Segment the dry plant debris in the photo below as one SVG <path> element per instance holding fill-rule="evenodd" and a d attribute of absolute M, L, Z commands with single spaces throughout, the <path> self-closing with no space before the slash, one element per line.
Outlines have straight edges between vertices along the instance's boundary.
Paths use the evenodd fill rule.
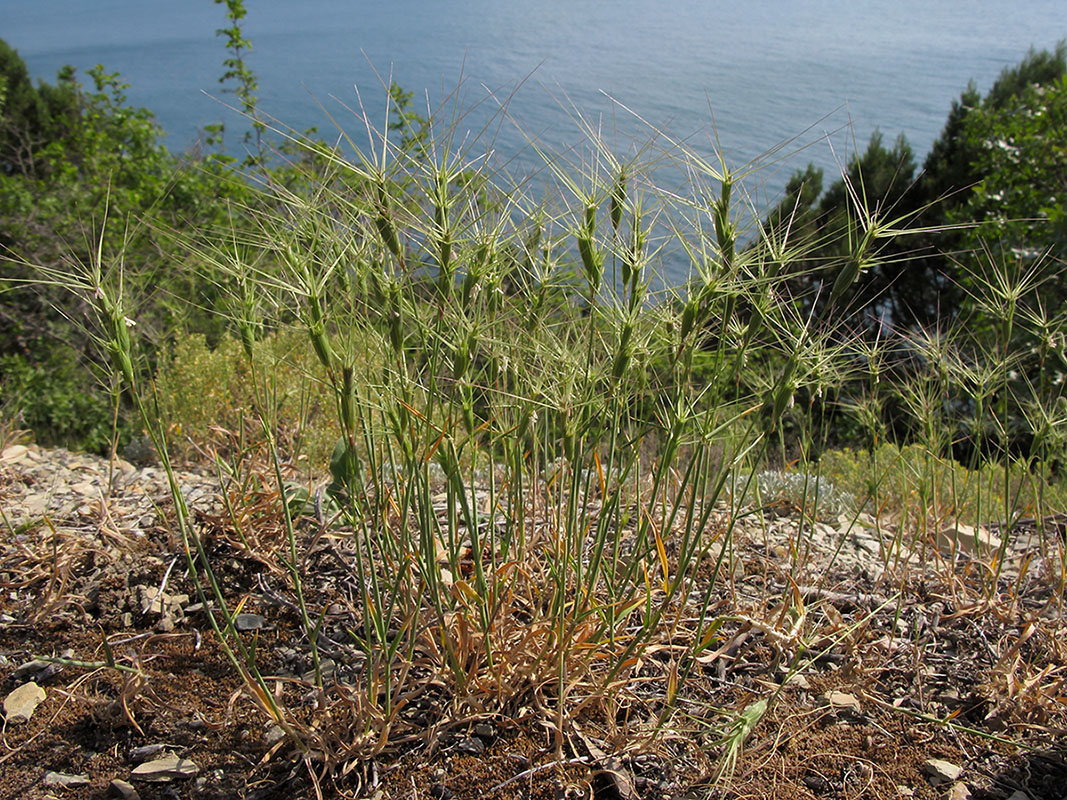
<path fill-rule="evenodd" d="M 453 700 L 439 691 L 425 663 L 409 665 L 417 691 L 389 725 L 367 725 L 356 693 L 345 688 L 361 668 L 360 654 L 346 634 L 360 622 L 344 532 L 303 527 L 305 593 L 322 620 L 320 643 L 328 692 L 312 691 L 309 650 L 288 591 L 270 490 L 245 491 L 238 501 L 257 540 L 244 542 L 224 524 L 223 486 L 203 470 L 182 472 L 179 479 L 230 596 L 241 600 L 239 625 L 276 694 L 337 752 L 298 753 L 285 731 L 261 712 L 219 650 L 185 574 L 179 544 L 168 526 L 169 494 L 162 470 L 16 444 L 0 456 L 0 500 L 7 523 L 0 558 L 0 690 L 5 697 L 32 682 L 46 694 L 26 721 L 6 720 L 0 756 L 0 798 L 121 796 L 203 798 L 361 797 L 388 798 L 862 798 L 1062 798 L 1067 779 L 1067 622 L 1063 619 L 1063 521 L 1032 522 L 996 532 L 943 526 L 911 548 L 889 522 L 866 517 L 802 523 L 792 508 L 751 509 L 736 522 L 724 588 L 711 609 L 723 622 L 699 658 L 686 665 L 680 655 L 696 627 L 681 607 L 611 692 L 575 700 L 561 720 L 549 690 L 520 694 L 511 708 L 449 717 Z M 511 632 L 516 674 L 541 640 L 517 626 Z M 1002 564 L 995 563 L 994 536 L 1009 537 Z M 360 737 L 384 734 L 392 738 L 369 747 Z"/>

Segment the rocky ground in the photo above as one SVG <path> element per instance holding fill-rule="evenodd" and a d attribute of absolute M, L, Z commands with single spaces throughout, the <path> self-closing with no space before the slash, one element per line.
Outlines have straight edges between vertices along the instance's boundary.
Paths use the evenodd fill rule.
<path fill-rule="evenodd" d="M 1063 617 L 1063 520 L 1018 521 L 1009 532 L 938 526 L 917 550 L 893 549 L 894 529 L 865 516 L 822 521 L 802 532 L 796 510 L 786 505 L 751 510 L 735 532 L 728 574 L 714 612 L 725 617 L 720 647 L 708 650 L 683 684 L 670 715 L 662 711 L 671 642 L 649 651 L 624 693 L 635 716 L 608 724 L 593 707 L 554 736 L 543 709 L 523 707 L 452 721 L 368 760 L 341 762 L 327 775 L 312 779 L 322 760 L 297 758 L 287 735 L 254 706 L 205 620 L 169 517 L 169 489 L 160 468 L 14 444 L 0 454 L 0 587 L 0 687 L 4 716 L 0 754 L 0 798 L 300 798 L 304 797 L 445 798 L 907 798 L 1060 800 L 1067 795 L 1067 625 Z M 277 547 L 268 524 L 252 526 L 264 540 L 239 545 L 226 535 L 219 482 L 207 472 L 192 470 L 178 476 L 230 594 L 243 602 L 238 628 L 257 644 L 257 661 L 288 703 L 299 706 L 310 666 L 291 599 L 271 560 L 256 555 Z M 328 550 L 308 541 L 307 594 L 330 625 L 342 630 L 346 580 L 337 539 Z M 729 773 L 714 781 L 723 756 L 722 731 L 748 723 L 752 728 Z M 325 647 L 322 669 L 340 697 L 352 668 L 350 653 Z M 997 535 L 1008 536 L 1003 563 L 994 558 Z M 765 700 L 765 715 L 745 718 Z"/>

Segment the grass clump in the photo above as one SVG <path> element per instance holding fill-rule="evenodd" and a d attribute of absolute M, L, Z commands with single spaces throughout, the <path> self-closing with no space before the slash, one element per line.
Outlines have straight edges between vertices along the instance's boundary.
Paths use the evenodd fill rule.
<path fill-rule="evenodd" d="M 209 350 L 204 338 L 186 338 L 154 374 L 142 355 L 121 257 L 41 270 L 41 280 L 73 291 L 94 314 L 94 333 L 113 380 L 131 399 L 170 477 L 185 565 L 223 649 L 254 701 L 282 728 L 314 771 L 339 771 L 466 720 L 536 709 L 560 755 L 572 721 L 590 714 L 637 741 L 651 742 L 672 723 L 681 686 L 721 644 L 721 629 L 742 619 L 720 610 L 734 573 L 733 538 L 751 498 L 787 499 L 809 519 L 899 509 L 900 537 L 925 543 L 930 517 L 985 518 L 994 508 L 1010 521 L 1029 508 L 1038 517 L 1063 500 L 1050 481 L 1059 457 L 1058 388 L 1013 383 L 1012 328 L 1021 322 L 1022 296 L 982 312 L 1003 311 L 1002 335 L 986 360 L 993 381 L 981 381 L 972 343 L 911 334 L 896 352 L 849 330 L 843 310 L 862 273 L 886 266 L 880 243 L 908 221 L 886 216 L 856 191 L 842 258 L 821 266 L 830 304 L 794 297 L 789 285 L 816 245 L 745 207 L 740 173 L 675 144 L 667 155 L 691 177 L 685 192 L 660 188 L 657 160 L 619 159 L 590 129 L 584 167 L 545 157 L 552 184 L 544 201 L 505 183 L 484 156 L 431 119 L 417 143 L 401 149 L 365 121 L 369 139 L 363 147 L 314 148 L 315 162 L 296 190 L 271 185 L 244 226 L 174 234 L 212 274 L 233 334 Z M 311 668 L 301 678 L 322 713 L 306 713 L 287 692 L 274 692 L 233 621 L 244 602 L 217 578 L 216 560 L 186 510 L 170 461 L 221 428 L 227 443 L 213 451 L 219 473 L 234 480 L 248 467 L 242 442 L 254 440 L 280 534 L 266 554 L 298 624 Z M 342 634 L 326 627 L 329 604 L 307 587 L 316 547 L 327 538 L 352 577 Z M 795 582 L 768 625 L 744 618 L 775 641 L 776 662 L 795 672 L 806 646 L 804 601 Z M 777 694 L 747 703 L 717 746 L 725 748 L 724 776 Z M 889 401 L 909 410 L 916 445 L 891 447 L 879 408 Z M 876 446 L 857 454 L 827 448 L 831 432 L 848 413 Z M 666 252 L 683 253 L 692 266 L 687 285 L 653 293 Z M 1009 404 L 1036 422 L 1028 454 L 1018 458 L 1003 420 Z M 294 494 L 289 465 L 302 455 L 322 479 Z M 653 701 L 632 686 L 652 660 L 661 691 Z M 263 540 L 243 535 L 239 499 L 230 497 L 230 523 L 248 550 Z M 341 677 L 325 668 L 324 643 L 354 666 Z M 947 457 L 961 443 L 971 445 L 973 469 L 962 469 Z M 958 424 L 958 398 L 970 391 L 971 432 Z M 793 452 L 800 460 L 782 472 L 767 466 Z"/>

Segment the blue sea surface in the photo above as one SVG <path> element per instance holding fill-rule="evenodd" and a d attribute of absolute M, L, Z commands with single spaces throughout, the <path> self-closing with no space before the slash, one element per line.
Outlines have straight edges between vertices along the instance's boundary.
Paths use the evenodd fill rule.
<path fill-rule="evenodd" d="M 892 4 L 846 0 L 767 0 L 760 2 L 613 0 L 394 0 L 388 3 L 363 0 L 248 0 L 243 32 L 253 45 L 246 62 L 259 78 L 261 110 L 296 130 L 317 126 L 323 138 L 333 138 L 341 127 L 358 142 L 367 142 L 359 107 L 381 128 L 386 114 L 385 86 L 391 79 L 416 94 L 416 110 L 434 112 L 447 98 L 458 98 L 462 115 L 454 122 L 460 135 L 481 136 L 480 146 L 515 175 L 533 174 L 543 165 L 530 143 L 579 161 L 588 129 L 597 129 L 608 146 L 624 157 L 650 141 L 680 141 L 707 158 L 720 149 L 735 169 L 789 141 L 786 160 L 771 159 L 747 184 L 754 203 L 771 204 L 792 171 L 810 160 L 832 172 L 878 128 L 889 142 L 903 132 L 921 160 L 940 131 L 952 103 L 971 80 L 986 90 L 1004 67 L 1017 64 L 1031 47 L 1050 48 L 1067 35 L 1067 10 L 1061 0 L 896 0 Z M 226 53 L 216 30 L 227 25 L 224 7 L 209 0 L 0 0 L 0 35 L 20 52 L 34 75 L 50 80 L 64 63 L 84 70 L 100 62 L 129 81 L 129 101 L 150 108 L 166 131 L 172 150 L 193 146 L 203 126 L 226 119 L 233 149 L 247 125 L 222 104 L 235 102 L 218 83 Z"/>

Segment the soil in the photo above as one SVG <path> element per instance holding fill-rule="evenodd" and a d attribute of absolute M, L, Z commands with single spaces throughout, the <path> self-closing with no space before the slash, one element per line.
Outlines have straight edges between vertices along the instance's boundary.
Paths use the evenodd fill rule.
<path fill-rule="evenodd" d="M 408 734 L 377 748 L 367 743 L 349 685 L 360 664 L 340 643 L 353 623 L 341 536 L 322 547 L 322 531 L 303 530 L 305 600 L 323 619 L 325 688 L 315 692 L 308 646 L 279 558 L 281 529 L 268 494 L 242 504 L 257 541 L 239 541 L 225 516 L 218 479 L 203 470 L 183 471 L 178 478 L 228 595 L 241 603 L 258 668 L 300 727 L 292 739 L 261 709 L 210 628 L 174 529 L 166 479 L 160 468 L 14 444 L 0 454 L 0 506 L 4 513 L 0 569 L 0 697 L 33 679 L 47 694 L 27 722 L 4 721 L 0 754 L 0 799 L 123 797 L 113 780 L 124 781 L 144 800 L 159 798 L 498 798 L 774 798 L 793 799 L 920 798 L 1061 800 L 1067 793 L 1067 625 L 1063 618 L 1063 519 L 1019 520 L 992 532 L 934 525 L 915 551 L 889 547 L 896 534 L 890 522 L 862 517 L 802 524 L 799 510 L 785 505 L 750 510 L 738 525 L 710 609 L 724 619 L 715 641 L 680 677 L 678 654 L 687 640 L 684 620 L 643 653 L 625 681 L 558 723 L 549 691 L 457 718 L 434 712 L 450 701 L 427 690 L 404 711 Z M 170 753 L 192 763 L 186 774 L 145 781 L 134 769 Z M 939 778 L 931 772 L 931 758 L 959 767 L 956 778 Z M 743 728 L 747 736 L 731 758 L 725 735 Z M 331 744 L 332 754 L 294 745 L 301 738 Z M 85 785 L 58 786 L 54 774 L 84 777 Z M 1009 540 L 999 556 L 994 548 L 996 534 Z"/>

